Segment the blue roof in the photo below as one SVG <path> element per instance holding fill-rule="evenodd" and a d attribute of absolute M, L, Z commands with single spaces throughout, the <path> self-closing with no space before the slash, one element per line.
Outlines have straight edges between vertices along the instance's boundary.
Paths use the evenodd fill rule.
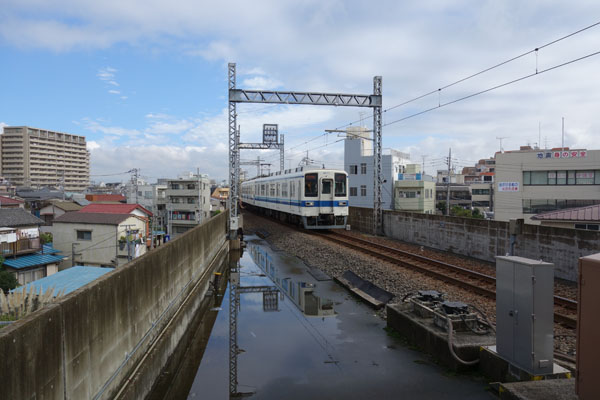
<path fill-rule="evenodd" d="M 53 247 L 53 243 L 42 244 L 43 248 L 42 251 L 35 253 L 38 254 L 55 254 L 63 252 Z"/>
<path fill-rule="evenodd" d="M 75 266 L 49 276 L 29 283 L 23 287 L 21 287 L 13 290 L 19 292 L 25 288 L 28 292 L 33 285 L 37 294 L 41 288 L 42 294 L 48 290 L 53 288 L 55 294 L 63 290 L 67 294 L 80 288 L 95 280 L 101 276 L 113 270 L 113 268 L 108 268 L 85 266 Z"/>
<path fill-rule="evenodd" d="M 22 256 L 15 258 L 10 258 L 5 260 L 3 264 L 8 267 L 16 269 L 21 269 L 30 267 L 34 266 L 43 265 L 54 263 L 58 263 L 66 257 L 56 255 L 48 254 L 34 254 L 32 255 Z"/>

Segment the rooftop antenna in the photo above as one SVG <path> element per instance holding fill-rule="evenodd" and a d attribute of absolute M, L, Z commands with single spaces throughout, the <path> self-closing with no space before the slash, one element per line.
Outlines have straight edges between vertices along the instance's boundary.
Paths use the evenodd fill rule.
<path fill-rule="evenodd" d="M 564 120 L 565 120 L 563 116 L 562 118 L 562 145 L 561 145 L 563 152 L 565 148 L 564 141 Z"/>
<path fill-rule="evenodd" d="M 509 138 L 507 137 L 496 137 L 497 140 L 499 140 L 500 147 L 500 151 L 501 153 L 503 152 L 502 141 L 504 139 Z"/>

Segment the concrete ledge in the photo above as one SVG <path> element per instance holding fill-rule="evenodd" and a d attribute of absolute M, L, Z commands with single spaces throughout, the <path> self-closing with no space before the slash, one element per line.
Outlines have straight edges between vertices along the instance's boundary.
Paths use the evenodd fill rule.
<path fill-rule="evenodd" d="M 499 397 L 503 400 L 546 400 L 550 399 L 561 400 L 579 400 L 575 392 L 575 379 L 554 379 L 556 380 L 533 381 L 527 382 L 509 383 L 501 384 L 499 390 Z"/>
<path fill-rule="evenodd" d="M 412 313 L 410 303 L 401 303 L 403 304 L 387 305 L 386 309 L 387 315 L 387 326 L 393 328 L 409 341 L 437 359 L 440 363 L 453 370 L 461 372 L 477 369 L 477 364 L 470 366 L 459 363 L 451 354 L 448 345 L 448 334 L 433 324 L 433 318 L 422 318 Z M 495 344 L 495 338 L 494 334 L 484 335 L 462 332 L 454 332 L 454 351 L 462 359 L 466 361 L 478 359 L 481 347 Z"/>
<path fill-rule="evenodd" d="M 495 346 L 485 346 L 481 348 L 479 367 L 482 373 L 493 381 L 498 382 L 538 381 L 543 380 L 569 379 L 572 376 L 570 371 L 556 364 L 553 365 L 553 374 L 534 375 L 522 369 L 512 365 L 495 352 Z"/>

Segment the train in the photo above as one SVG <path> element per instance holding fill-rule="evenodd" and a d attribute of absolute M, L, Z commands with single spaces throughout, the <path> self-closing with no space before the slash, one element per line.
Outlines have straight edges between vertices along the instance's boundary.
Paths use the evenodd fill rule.
<path fill-rule="evenodd" d="M 346 172 L 342 170 L 319 168 L 315 166 L 302 166 L 295 168 L 273 173 L 268 176 L 254 178 L 243 182 L 241 186 L 241 197 L 242 207 L 255 210 L 263 214 L 302 226 L 306 229 L 342 229 L 346 228 L 349 209 L 348 194 L 348 177 Z"/>

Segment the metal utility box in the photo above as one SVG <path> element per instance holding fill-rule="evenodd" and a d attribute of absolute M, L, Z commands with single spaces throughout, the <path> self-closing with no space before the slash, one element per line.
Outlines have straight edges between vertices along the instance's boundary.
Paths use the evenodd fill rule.
<path fill-rule="evenodd" d="M 578 308 L 576 364 L 577 369 L 576 392 L 581 400 L 598 399 L 598 382 L 600 382 L 600 370 L 597 363 L 600 358 L 600 348 L 597 343 L 600 336 L 600 322 L 598 315 L 600 300 L 600 258 L 600 253 L 579 258 L 579 275 Z"/>
<path fill-rule="evenodd" d="M 497 330 L 497 353 L 514 365 L 534 375 L 553 373 L 553 288 L 554 283 L 553 264 L 514 256 L 496 257 L 496 308 Z"/>

